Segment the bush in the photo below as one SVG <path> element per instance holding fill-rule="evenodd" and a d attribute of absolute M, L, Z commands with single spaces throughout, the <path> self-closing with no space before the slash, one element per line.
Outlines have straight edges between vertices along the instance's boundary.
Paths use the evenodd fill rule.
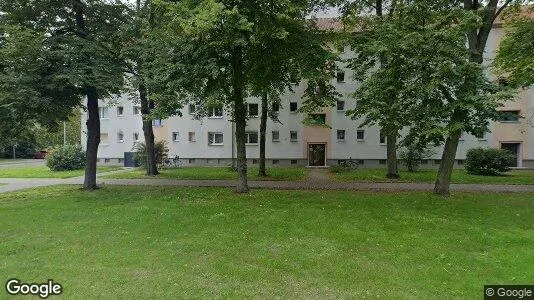
<path fill-rule="evenodd" d="M 512 152 L 502 149 L 495 149 L 473 148 L 468 150 L 466 157 L 465 168 L 467 173 L 477 175 L 495 176 L 510 170 L 510 166 L 514 164 L 516 157 Z"/>
<path fill-rule="evenodd" d="M 414 144 L 412 145 L 407 145 L 400 151 L 399 156 L 401 163 L 407 168 L 409 172 L 416 172 L 420 165 L 422 160 L 433 155 L 432 151 L 425 146 Z"/>
<path fill-rule="evenodd" d="M 147 159 L 146 144 L 141 142 L 136 144 L 134 148 L 135 154 L 134 158 L 137 163 L 142 169 L 146 169 L 147 163 Z M 166 143 L 164 140 L 155 142 L 156 162 L 158 165 L 162 165 L 164 161 L 168 156 L 169 150 Z"/>
<path fill-rule="evenodd" d="M 331 173 L 343 173 L 352 171 L 357 169 L 358 167 L 358 162 L 354 160 L 350 159 L 338 163 L 338 165 L 332 166 L 329 169 Z"/>
<path fill-rule="evenodd" d="M 46 158 L 46 165 L 53 171 L 79 170 L 84 168 L 86 162 L 85 157 L 85 153 L 80 146 L 76 145 L 66 145 L 64 146 L 60 146 L 53 148 L 51 152 L 47 153 Z"/>

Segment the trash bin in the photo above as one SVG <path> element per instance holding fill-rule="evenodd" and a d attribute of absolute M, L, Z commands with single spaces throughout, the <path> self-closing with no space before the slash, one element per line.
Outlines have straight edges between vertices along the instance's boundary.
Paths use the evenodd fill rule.
<path fill-rule="evenodd" d="M 124 152 L 124 167 L 137 167 L 139 166 L 137 162 L 135 160 L 135 152 Z"/>

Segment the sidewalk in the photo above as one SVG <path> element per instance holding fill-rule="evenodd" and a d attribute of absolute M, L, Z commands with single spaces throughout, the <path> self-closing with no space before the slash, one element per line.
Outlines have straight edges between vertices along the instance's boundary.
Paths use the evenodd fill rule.
<path fill-rule="evenodd" d="M 360 190 L 383 191 L 432 191 L 434 186 L 432 183 L 377 183 L 355 182 L 335 182 L 324 180 L 310 178 L 310 180 L 304 181 L 249 181 L 250 188 L 257 189 L 312 190 Z M 163 179 L 113 179 L 97 178 L 98 184 L 103 186 L 108 185 L 137 186 L 135 185 L 152 186 L 198 187 L 228 187 L 233 188 L 236 184 L 234 180 L 185 180 Z M 12 179 L 8 178 L 0 179 L 0 183 L 8 183 L 4 186 L 0 186 L 0 193 L 13 191 L 31 188 L 64 184 L 73 185 L 79 185 L 83 184 L 83 177 L 78 177 L 67 179 Z M 521 192 L 530 193 L 534 193 L 534 185 L 500 185 L 478 184 L 451 184 L 451 191 L 488 192 L 510 192 L 517 193 Z M 115 173 L 120 172 L 123 170 L 98 174 L 98 177 Z"/>

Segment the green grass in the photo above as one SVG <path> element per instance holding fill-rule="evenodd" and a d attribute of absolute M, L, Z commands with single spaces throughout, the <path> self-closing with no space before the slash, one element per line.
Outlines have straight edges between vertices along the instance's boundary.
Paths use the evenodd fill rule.
<path fill-rule="evenodd" d="M 227 167 L 184 167 L 180 168 L 161 169 L 158 178 L 186 180 L 232 180 L 237 178 L 237 173 L 231 170 Z M 252 180 L 261 180 L 290 181 L 303 180 L 307 178 L 308 171 L 306 168 L 292 167 L 267 168 L 267 177 L 262 177 L 258 176 L 258 168 L 248 168 L 248 177 Z M 105 178 L 124 179 L 135 179 L 154 178 L 145 176 L 144 170 L 133 170 L 133 171 L 105 176 Z"/>
<path fill-rule="evenodd" d="M 530 283 L 534 275 L 534 240 L 534 196 L 530 194 L 490 194 L 458 193 L 447 199 L 424 193 L 371 193 L 359 192 L 255 190 L 250 194 L 240 195 L 222 188 L 106 187 L 94 192 L 81 192 L 77 186 L 57 186 L 0 195 L 0 281 L 14 276 L 27 282 L 43 282 L 50 278 L 63 285 L 66 298 L 388 298 L 481 298 L 483 285 L 491 283 L 508 284 Z"/>
<path fill-rule="evenodd" d="M 383 182 L 389 182 L 393 181 L 398 182 L 426 182 L 431 183 L 435 182 L 437 174 L 437 170 L 433 169 L 425 170 L 423 169 L 413 173 L 408 172 L 404 170 L 400 170 L 400 179 L 396 180 L 390 180 L 384 177 L 387 173 L 386 169 L 370 169 L 362 168 L 354 171 L 342 173 L 331 174 L 335 180 L 343 181 Z M 487 176 L 471 175 L 466 173 L 465 170 L 459 169 L 453 170 L 452 181 L 454 183 L 487 184 L 534 184 L 534 171 L 528 170 L 515 170 L 507 173 L 501 176 Z"/>
<path fill-rule="evenodd" d="M 85 170 L 63 171 L 51 171 L 48 167 L 44 166 L 39 166 L 37 167 L 28 167 L 0 168 L 0 178 L 62 178 L 60 179 L 75 177 L 84 175 Z M 121 168 L 118 166 L 99 166 L 97 171 L 98 173 L 113 171 Z"/>

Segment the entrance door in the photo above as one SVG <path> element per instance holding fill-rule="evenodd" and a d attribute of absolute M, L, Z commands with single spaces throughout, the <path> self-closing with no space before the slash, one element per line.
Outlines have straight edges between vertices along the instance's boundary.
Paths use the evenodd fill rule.
<path fill-rule="evenodd" d="M 326 151 L 326 144 L 309 144 L 308 147 L 308 152 L 309 166 L 325 166 L 325 161 L 326 161 L 325 157 Z"/>
<path fill-rule="evenodd" d="M 501 149 L 505 149 L 511 151 L 516 157 L 515 163 L 510 167 L 519 167 L 521 163 L 520 146 L 522 144 L 518 143 L 501 143 Z"/>

